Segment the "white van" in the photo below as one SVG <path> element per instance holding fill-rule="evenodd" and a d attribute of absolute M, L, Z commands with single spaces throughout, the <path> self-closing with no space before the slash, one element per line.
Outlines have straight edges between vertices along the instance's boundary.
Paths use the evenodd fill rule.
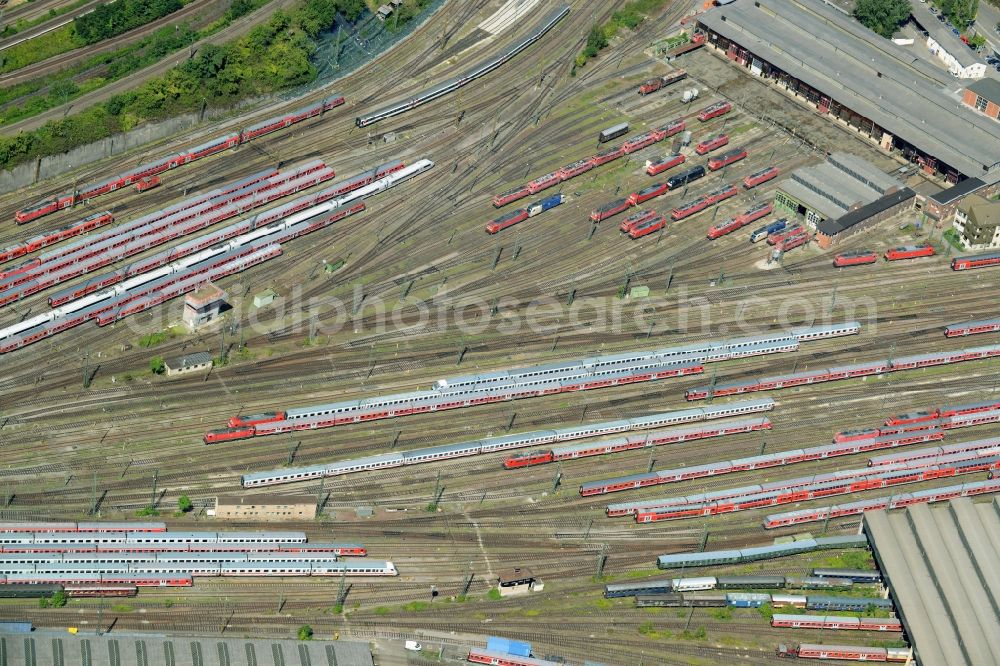
<path fill-rule="evenodd" d="M 404 649 L 410 651 L 418 652 L 422 650 L 422 645 L 418 642 L 410 640 L 406 640 L 404 645 Z"/>

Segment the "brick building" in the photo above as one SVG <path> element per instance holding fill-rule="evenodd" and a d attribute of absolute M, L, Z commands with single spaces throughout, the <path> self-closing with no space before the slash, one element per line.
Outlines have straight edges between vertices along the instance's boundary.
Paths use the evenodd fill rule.
<path fill-rule="evenodd" d="M 1000 80 L 989 78 L 983 78 L 965 88 L 962 99 L 964 104 L 991 118 L 1000 120 Z"/>

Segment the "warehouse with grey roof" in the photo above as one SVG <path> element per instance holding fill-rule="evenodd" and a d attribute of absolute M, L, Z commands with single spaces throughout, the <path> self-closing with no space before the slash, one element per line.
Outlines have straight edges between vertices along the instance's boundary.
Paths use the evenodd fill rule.
<path fill-rule="evenodd" d="M 941 506 L 913 505 L 903 510 L 865 512 L 864 527 L 885 583 L 889 589 L 918 663 L 939 666 L 995 666 L 1000 663 L 1000 545 L 1000 497 L 988 502 L 975 502 L 970 498 L 959 498 Z"/>
<path fill-rule="evenodd" d="M 934 72 L 930 66 L 819 0 L 738 0 L 708 11 L 698 17 L 699 27 L 708 34 L 707 44 L 725 53 L 731 61 L 748 69 L 751 74 L 774 81 L 779 87 L 813 105 L 820 112 L 838 120 L 888 151 L 899 151 L 907 159 L 954 182 L 967 177 L 978 177 L 988 182 L 1000 180 L 1000 139 L 994 121 L 972 111 L 961 102 L 960 91 L 950 89 L 946 72 Z"/>

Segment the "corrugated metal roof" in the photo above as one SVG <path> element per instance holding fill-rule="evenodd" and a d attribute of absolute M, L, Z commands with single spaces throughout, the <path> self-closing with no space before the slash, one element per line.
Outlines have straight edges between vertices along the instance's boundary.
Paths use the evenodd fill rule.
<path fill-rule="evenodd" d="M 759 0 L 755 2 L 738 2 L 710 10 L 698 17 L 699 23 L 728 38 L 853 110 L 871 119 L 882 127 L 971 177 L 996 172 L 1000 157 L 1000 143 L 991 120 L 966 107 L 945 80 L 939 80 L 921 59 L 897 48 L 818 0 Z"/>
<path fill-rule="evenodd" d="M 920 662 L 945 666 L 994 666 L 1000 662 L 1000 559 L 1000 498 L 988 503 L 974 503 L 970 498 L 961 498 L 934 508 L 920 503 L 895 512 L 877 511 L 865 513 L 865 526 L 884 577 L 891 590 L 905 628 Z"/>

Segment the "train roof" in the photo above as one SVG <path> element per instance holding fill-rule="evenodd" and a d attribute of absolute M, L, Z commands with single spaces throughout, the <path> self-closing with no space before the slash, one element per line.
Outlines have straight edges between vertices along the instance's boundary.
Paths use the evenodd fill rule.
<path fill-rule="evenodd" d="M 992 319 L 987 319 L 968 321 L 959 323 L 951 324 L 946 327 L 948 329 L 958 328 L 975 327 L 983 325 L 991 325 L 1000 324 L 1000 318 L 994 318 Z"/>
<path fill-rule="evenodd" d="M 552 451 L 556 451 L 561 455 L 571 455 L 578 452 L 614 445 L 623 445 L 629 441 L 626 436 L 618 436 L 608 439 L 586 442 L 580 442 L 561 445 L 557 447 L 553 447 Z"/>
<path fill-rule="evenodd" d="M 672 579 L 666 578 L 654 580 L 613 583 L 605 585 L 606 591 L 639 590 L 661 587 L 665 585 L 672 588 Z"/>
<path fill-rule="evenodd" d="M 318 466 L 321 470 L 330 471 L 342 468 L 363 465 L 365 466 L 370 465 L 399 462 L 400 463 L 408 456 L 412 456 L 422 450 L 418 449 L 403 453 L 401 452 L 381 454 L 354 459 L 343 460 L 322 466 Z M 276 470 L 266 474 L 269 476 L 275 476 L 280 475 L 281 470 Z"/>
<path fill-rule="evenodd" d="M 612 481 L 616 483 L 628 483 L 632 482 L 658 478 L 657 472 L 651 472 L 619 477 L 612 479 L 585 483 L 580 486 L 581 492 L 593 488 L 602 488 L 607 485 Z"/>
<path fill-rule="evenodd" d="M 683 565 L 699 566 L 701 564 L 712 564 L 741 558 L 741 550 L 721 550 L 696 553 L 688 553 L 668 554 L 659 556 L 657 560 L 659 568 L 674 568 Z"/>
<path fill-rule="evenodd" d="M 848 577 L 861 575 L 882 578 L 879 571 L 871 569 L 833 568 L 814 568 L 813 571 L 814 576 Z"/>
<path fill-rule="evenodd" d="M 822 548 L 855 547 L 865 547 L 869 546 L 866 534 L 856 534 L 854 535 L 849 535 L 815 538 L 816 545 Z"/>
<path fill-rule="evenodd" d="M 777 583 L 783 583 L 785 579 L 783 576 L 750 575 L 748 576 L 722 576 L 718 577 L 719 584 L 754 584 Z"/>

